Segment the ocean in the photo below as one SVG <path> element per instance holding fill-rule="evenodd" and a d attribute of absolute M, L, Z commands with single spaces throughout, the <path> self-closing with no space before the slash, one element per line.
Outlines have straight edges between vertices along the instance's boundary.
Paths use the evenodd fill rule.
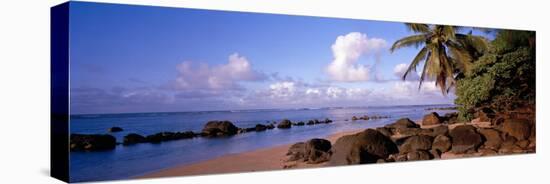
<path fill-rule="evenodd" d="M 329 118 L 335 122 L 329 124 L 318 124 L 310 126 L 294 126 L 290 129 L 274 129 L 261 132 L 251 132 L 223 138 L 198 138 L 169 141 L 158 144 L 144 143 L 128 146 L 118 145 L 114 150 L 87 152 L 70 152 L 70 182 L 125 179 L 142 175 L 175 166 L 190 164 L 230 154 L 240 153 L 258 149 L 299 142 L 314 138 L 323 138 L 335 133 L 383 126 L 405 117 L 415 120 L 421 119 L 425 114 L 434 111 L 442 115 L 454 110 L 427 110 L 428 108 L 449 107 L 454 105 L 416 105 L 410 106 L 362 107 L 303 109 L 276 109 L 254 110 L 220 111 L 186 112 L 145 113 L 105 114 L 81 115 L 70 115 L 70 133 L 95 134 L 110 134 L 116 137 L 117 142 L 122 142 L 124 135 L 131 133 L 137 133 L 144 136 L 165 131 L 189 131 L 200 132 L 206 122 L 213 120 L 230 120 L 237 126 L 243 128 L 254 127 L 257 123 L 266 124 L 274 121 L 279 122 L 284 119 L 288 119 L 294 122 Z M 390 116 L 386 119 L 350 121 L 352 116 L 362 116 L 365 115 L 373 115 Z M 110 133 L 106 130 L 114 126 L 122 127 L 125 131 L 114 133 Z"/>

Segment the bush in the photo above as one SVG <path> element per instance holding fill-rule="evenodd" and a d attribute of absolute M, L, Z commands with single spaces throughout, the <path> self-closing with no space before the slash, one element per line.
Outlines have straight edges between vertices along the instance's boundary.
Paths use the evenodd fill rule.
<path fill-rule="evenodd" d="M 492 47 L 490 51 L 476 61 L 470 71 L 466 72 L 463 78 L 457 81 L 455 102 L 458 106 L 460 120 L 471 120 L 475 111 L 482 107 L 488 107 L 496 111 L 504 111 L 513 109 L 523 105 L 535 103 L 535 49 L 531 40 L 530 34 L 523 33 L 522 31 L 503 31 L 504 33 L 500 33 L 492 43 Z M 516 34 L 517 37 L 513 37 L 513 32 L 522 32 L 521 34 Z"/>

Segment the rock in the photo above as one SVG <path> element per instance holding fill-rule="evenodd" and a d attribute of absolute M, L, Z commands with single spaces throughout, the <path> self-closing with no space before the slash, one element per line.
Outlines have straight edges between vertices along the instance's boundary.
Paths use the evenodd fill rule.
<path fill-rule="evenodd" d="M 331 148 L 331 144 L 330 141 L 323 139 L 311 139 L 305 143 L 305 148 L 304 161 L 311 164 L 315 164 L 327 161 L 330 159 L 330 154 L 329 152 Z"/>
<path fill-rule="evenodd" d="M 375 162 L 378 163 L 386 163 L 386 160 L 382 159 L 379 159 Z"/>
<path fill-rule="evenodd" d="M 291 128 L 292 124 L 292 122 L 290 120 L 286 119 L 284 119 L 284 120 L 280 122 L 277 126 L 277 128 L 282 129 L 286 129 Z"/>
<path fill-rule="evenodd" d="M 386 127 L 379 127 L 375 129 L 384 135 L 388 137 L 390 137 L 394 134 L 392 134 L 390 129 Z"/>
<path fill-rule="evenodd" d="M 398 153 L 396 154 L 390 154 L 388 157 L 389 160 L 392 160 L 396 162 L 407 161 L 407 154 L 402 154 Z"/>
<path fill-rule="evenodd" d="M 329 160 L 330 156 L 329 150 L 331 149 L 331 144 L 328 140 L 322 139 L 312 139 L 305 142 L 300 142 L 295 144 L 290 147 L 286 155 L 290 156 L 286 161 L 303 161 L 311 164 L 315 164 L 327 161 Z"/>
<path fill-rule="evenodd" d="M 508 154 L 519 153 L 523 153 L 524 151 L 524 149 L 523 149 L 517 145 L 513 144 L 502 144 L 502 145 L 498 151 L 499 154 Z"/>
<path fill-rule="evenodd" d="M 302 159 L 305 157 L 305 143 L 303 142 L 299 142 L 294 144 L 289 148 L 289 149 L 286 155 L 291 157 L 286 161 L 294 161 Z"/>
<path fill-rule="evenodd" d="M 145 137 L 141 135 L 133 133 L 127 134 L 129 135 L 124 136 L 123 140 L 123 144 L 126 145 L 130 145 L 138 143 L 142 143 L 147 141 Z"/>
<path fill-rule="evenodd" d="M 413 152 L 419 150 L 429 151 L 432 147 L 433 137 L 425 135 L 415 135 L 417 136 L 412 136 L 406 139 L 404 143 L 399 147 L 399 152 L 402 153 L 406 153 Z"/>
<path fill-rule="evenodd" d="M 431 112 L 423 117 L 422 125 L 426 126 L 427 125 L 437 125 L 441 124 L 441 119 L 439 115 L 435 112 Z"/>
<path fill-rule="evenodd" d="M 314 121 L 314 124 L 318 124 L 323 123 L 317 119 L 312 120 Z"/>
<path fill-rule="evenodd" d="M 256 124 L 255 129 L 255 131 L 261 132 L 259 131 L 264 131 L 269 128 L 265 125 L 260 124 Z"/>
<path fill-rule="evenodd" d="M 308 125 L 313 125 L 316 123 L 312 120 L 310 120 L 305 124 Z"/>
<path fill-rule="evenodd" d="M 295 124 L 293 125 L 300 126 L 304 126 L 305 124 L 305 123 L 301 121 Z"/>
<path fill-rule="evenodd" d="M 416 131 L 417 135 L 427 135 L 433 137 L 435 137 L 439 135 L 448 135 L 448 133 L 449 129 L 448 129 L 447 125 L 441 125 L 432 128 L 424 129 L 425 128 Z"/>
<path fill-rule="evenodd" d="M 402 118 L 391 124 L 386 125 L 385 127 L 391 128 L 394 129 L 398 129 L 415 128 L 420 128 L 420 126 L 409 119 L 407 118 Z"/>
<path fill-rule="evenodd" d="M 108 129 L 108 132 L 120 132 L 124 130 L 120 127 L 112 127 Z"/>
<path fill-rule="evenodd" d="M 451 151 L 454 153 L 464 153 L 468 151 L 469 150 L 476 150 L 482 143 L 482 139 L 481 135 L 476 132 L 476 128 L 470 125 L 460 125 L 462 126 L 458 126 L 451 130 L 449 134 L 451 138 L 452 142 L 452 146 Z"/>
<path fill-rule="evenodd" d="M 518 141 L 515 137 L 507 135 L 504 139 L 504 140 L 501 145 L 502 146 L 507 146 L 516 145 L 514 144 Z"/>
<path fill-rule="evenodd" d="M 476 112 L 476 117 L 479 118 L 480 121 L 485 122 L 491 122 L 495 117 L 495 111 L 492 110 L 492 109 L 485 107 L 486 108 L 482 108 L 480 111 Z"/>
<path fill-rule="evenodd" d="M 355 116 L 354 115 L 351 119 L 353 120 L 351 121 L 356 121 L 360 119 Z"/>
<path fill-rule="evenodd" d="M 431 149 L 429 153 L 433 156 L 434 159 L 439 159 L 441 158 L 440 154 L 441 156 L 441 152 L 438 150 Z"/>
<path fill-rule="evenodd" d="M 364 131 L 356 134 L 344 136 L 338 139 L 333 146 L 331 150 L 332 155 L 328 165 L 344 165 L 368 163 L 375 163 L 379 159 L 383 159 L 387 158 L 390 154 L 399 152 L 395 143 L 381 133 L 372 129 L 368 129 Z"/>
<path fill-rule="evenodd" d="M 497 150 L 500 148 L 500 144 L 501 145 L 503 140 L 501 136 L 499 131 L 491 128 L 485 128 L 483 129 L 479 129 L 479 132 L 484 138 L 485 139 L 484 146 L 486 148 Z"/>
<path fill-rule="evenodd" d="M 432 148 L 433 150 L 437 150 L 442 153 L 448 151 L 451 147 L 452 143 L 449 137 L 448 137 L 444 135 L 439 135 L 435 137 L 432 144 Z"/>
<path fill-rule="evenodd" d="M 114 149 L 116 146 L 116 139 L 114 136 L 106 134 L 71 134 L 70 137 L 70 150 L 73 151 L 90 151 L 107 150 Z"/>
<path fill-rule="evenodd" d="M 514 137 L 519 140 L 523 140 L 528 139 L 531 134 L 530 129 L 531 129 L 531 125 L 528 120 L 524 119 L 505 119 L 501 126 L 501 131 L 506 134 Z"/>
<path fill-rule="evenodd" d="M 272 124 L 269 124 L 265 126 L 267 127 L 265 128 L 269 129 L 273 129 L 276 127 Z"/>
<path fill-rule="evenodd" d="M 408 161 L 425 160 L 429 160 L 433 158 L 431 154 L 426 151 L 420 150 L 416 150 L 418 151 L 415 151 L 407 153 L 407 159 Z"/>
<path fill-rule="evenodd" d="M 458 122 L 458 114 L 457 112 L 453 112 L 451 113 L 447 113 L 442 117 L 441 117 L 444 122 L 447 122 L 447 124 L 454 124 Z"/>
<path fill-rule="evenodd" d="M 498 154 L 495 150 L 486 148 L 481 148 L 483 149 L 479 149 L 478 151 L 481 157 L 482 156 L 491 156 L 498 155 Z"/>
<path fill-rule="evenodd" d="M 206 124 L 202 130 L 202 133 L 207 137 L 226 136 L 230 135 L 234 135 L 238 133 L 239 128 L 235 126 L 232 122 L 228 121 L 211 121 Z"/>
<path fill-rule="evenodd" d="M 519 140 L 521 141 L 517 141 L 516 144 L 518 146 L 523 149 L 525 149 L 529 146 L 530 142 L 529 140 Z"/>
<path fill-rule="evenodd" d="M 328 118 L 325 118 L 324 123 L 328 124 L 333 122 L 334 121 Z"/>
<path fill-rule="evenodd" d="M 186 139 L 195 137 L 195 133 L 191 132 L 192 131 L 188 131 L 186 132 L 162 132 L 151 135 L 149 135 L 145 137 L 147 141 L 148 142 L 155 143 L 159 143 L 165 141 L 177 140 L 182 139 Z"/>

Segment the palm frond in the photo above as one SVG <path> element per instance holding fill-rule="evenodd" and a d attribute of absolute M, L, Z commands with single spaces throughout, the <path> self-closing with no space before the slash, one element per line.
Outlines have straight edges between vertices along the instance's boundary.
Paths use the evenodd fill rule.
<path fill-rule="evenodd" d="M 418 33 L 427 33 L 431 32 L 430 27 L 428 24 L 412 23 L 405 23 L 406 27 L 411 31 Z"/>
<path fill-rule="evenodd" d="M 421 49 L 421 50 L 415 57 L 407 69 L 402 77 L 402 80 L 405 80 L 409 73 L 412 72 L 416 72 L 416 69 L 421 60 L 425 60 L 428 51 L 429 50 L 425 47 Z"/>
<path fill-rule="evenodd" d="M 422 34 L 418 34 L 420 35 L 414 35 L 410 36 L 400 39 L 395 42 L 394 43 L 390 49 L 390 52 L 394 52 L 395 50 L 400 48 L 405 47 L 413 46 L 418 47 L 426 42 L 426 35 Z"/>

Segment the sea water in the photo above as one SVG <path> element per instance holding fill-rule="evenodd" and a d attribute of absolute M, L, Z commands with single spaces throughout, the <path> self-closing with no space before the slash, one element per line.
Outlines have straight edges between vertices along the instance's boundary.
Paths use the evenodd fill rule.
<path fill-rule="evenodd" d="M 230 154 L 240 153 L 253 150 L 294 143 L 314 138 L 325 138 L 335 133 L 383 126 L 396 120 L 405 117 L 414 120 L 419 120 L 426 114 L 433 111 L 428 108 L 448 107 L 453 105 L 417 105 L 413 106 L 365 107 L 302 109 L 275 109 L 253 110 L 186 112 L 150 113 L 72 115 L 70 119 L 70 133 L 93 134 L 110 134 L 116 137 L 117 142 L 121 142 L 125 134 L 136 133 L 144 136 L 165 131 L 189 131 L 200 132 L 206 122 L 213 120 L 230 120 L 237 126 L 243 128 L 253 127 L 257 124 L 267 124 L 274 121 L 279 122 L 284 119 L 288 119 L 294 122 L 316 119 L 322 120 L 328 118 L 334 121 L 330 124 L 322 124 L 299 126 L 294 126 L 289 129 L 274 129 L 261 132 L 252 132 L 219 138 L 199 138 L 187 139 L 164 142 L 158 144 L 144 143 L 128 146 L 118 145 L 114 150 L 87 152 L 70 152 L 70 178 L 71 182 L 123 179 L 134 177 L 172 167 L 195 163 Z M 355 116 L 359 117 L 364 115 L 373 116 L 373 115 L 390 116 L 385 119 L 351 121 L 351 117 Z M 110 133 L 106 130 L 115 126 L 121 127 L 125 131 L 114 133 Z M 434 110 L 441 114 L 453 111 L 443 110 Z"/>

